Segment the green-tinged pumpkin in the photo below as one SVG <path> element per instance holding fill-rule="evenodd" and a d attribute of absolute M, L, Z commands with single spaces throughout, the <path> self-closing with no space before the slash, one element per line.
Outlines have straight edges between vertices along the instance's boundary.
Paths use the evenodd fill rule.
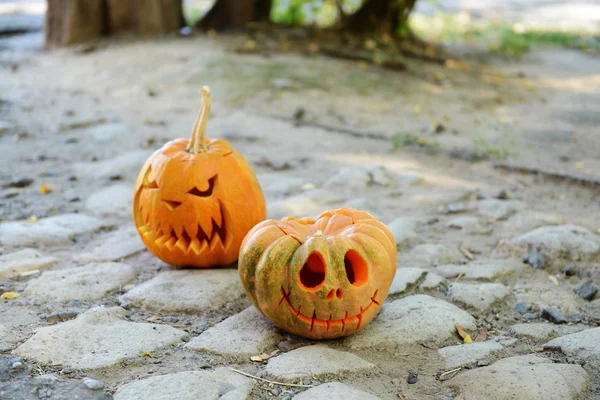
<path fill-rule="evenodd" d="M 384 224 L 376 220 L 369 213 L 347 208 L 322 213 L 316 220 L 292 218 L 264 221 L 253 228 L 245 238 L 240 249 L 238 268 L 241 280 L 248 296 L 256 308 L 277 326 L 291 333 L 313 339 L 329 339 L 350 335 L 364 328 L 377 314 L 386 297 L 396 272 L 396 247 L 394 237 Z"/>

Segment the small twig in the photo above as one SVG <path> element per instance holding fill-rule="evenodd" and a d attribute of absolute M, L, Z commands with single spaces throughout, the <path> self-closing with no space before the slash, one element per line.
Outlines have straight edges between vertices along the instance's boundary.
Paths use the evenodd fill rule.
<path fill-rule="evenodd" d="M 447 375 L 454 374 L 458 373 L 462 368 L 463 367 L 458 367 L 458 368 L 447 371 L 441 374 L 440 374 L 438 379 L 441 380 Z"/>
<path fill-rule="evenodd" d="M 456 277 L 455 282 L 458 282 L 460 279 L 461 278 L 464 276 L 465 276 L 465 272 L 462 272 Z"/>
<path fill-rule="evenodd" d="M 268 383 L 282 386 L 297 387 L 311 388 L 315 386 L 313 385 L 307 385 L 299 384 L 285 383 L 273 381 L 258 377 L 244 372 L 233 368 L 230 368 L 230 370 L 245 376 L 258 380 Z"/>

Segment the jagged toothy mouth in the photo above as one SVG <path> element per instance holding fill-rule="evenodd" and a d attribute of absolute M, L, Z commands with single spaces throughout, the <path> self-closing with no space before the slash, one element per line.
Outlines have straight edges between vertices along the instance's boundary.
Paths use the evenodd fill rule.
<path fill-rule="evenodd" d="M 156 232 L 152 230 L 151 224 L 147 221 L 142 225 L 138 225 L 139 232 L 154 243 L 157 247 L 161 248 L 165 247 L 171 251 L 178 248 L 185 253 L 193 252 L 198 255 L 203 251 L 205 247 L 209 247 L 213 244 L 215 240 L 220 240 L 224 247 L 226 243 L 226 221 L 223 206 L 219 200 L 219 207 L 222 218 L 222 222 L 221 227 L 211 216 L 211 221 L 212 225 L 211 234 L 208 236 L 199 223 L 196 236 L 190 235 L 183 226 L 182 233 L 178 236 L 173 228 L 166 234 L 160 227 Z"/>
<path fill-rule="evenodd" d="M 342 331 L 344 331 L 347 324 L 358 322 L 355 331 L 359 330 L 361 326 L 363 314 L 374 305 L 381 306 L 381 303 L 375 299 L 378 293 L 377 289 L 370 299 L 371 301 L 365 308 L 361 307 L 359 314 L 349 317 L 347 311 L 345 318 L 334 320 L 330 318 L 326 320 L 317 318 L 315 309 L 313 312 L 312 318 L 302 314 L 300 310 L 301 306 L 297 309 L 292 305 L 288 295 L 282 285 L 281 289 L 282 297 L 278 305 L 280 305 L 285 302 L 298 319 L 300 319 L 308 324 L 310 323 L 310 332 L 312 332 L 315 325 L 316 324 L 326 325 L 328 333 L 332 326 L 339 325 L 341 326 Z"/>

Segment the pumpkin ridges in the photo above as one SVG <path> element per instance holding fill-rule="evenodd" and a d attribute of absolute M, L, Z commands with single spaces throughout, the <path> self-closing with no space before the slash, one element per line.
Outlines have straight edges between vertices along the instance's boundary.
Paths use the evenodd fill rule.
<path fill-rule="evenodd" d="M 347 335 L 365 327 L 377 313 L 384 301 L 396 271 L 396 250 L 391 251 L 390 235 L 386 233 L 385 225 L 356 222 L 351 216 L 364 217 L 369 214 L 350 209 L 342 209 L 339 213 L 325 212 L 315 221 L 286 218 L 250 231 L 240 252 L 249 252 L 250 257 L 241 254 L 238 267 L 246 292 L 258 309 L 276 325 L 292 333 L 312 338 L 333 338 Z M 352 254 L 346 266 L 346 257 L 352 249 Z M 272 247 L 273 237 L 277 237 L 277 245 Z M 309 260 L 316 256 L 316 263 Z M 278 250 L 266 252 L 266 248 Z M 314 254 L 317 250 L 322 258 Z M 352 273 L 352 279 L 346 274 Z"/>

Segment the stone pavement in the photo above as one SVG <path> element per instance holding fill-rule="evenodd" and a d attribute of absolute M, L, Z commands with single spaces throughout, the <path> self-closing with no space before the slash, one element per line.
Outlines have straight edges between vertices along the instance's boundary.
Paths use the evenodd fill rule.
<path fill-rule="evenodd" d="M 363 331 L 350 337 L 318 343 L 281 332 L 254 309 L 243 292 L 235 266 L 206 270 L 176 269 L 159 261 L 144 249 L 128 214 L 135 177 L 146 157 L 168 139 L 188 135 L 198 104 L 196 81 L 207 77 L 211 62 L 245 64 L 249 58 L 224 59 L 222 48 L 202 40 L 185 42 L 119 44 L 87 54 L 25 54 L 31 60 L 12 73 L 0 62 L 0 142 L 4 159 L 0 167 L 0 295 L 0 399 L 65 399 L 67 393 L 81 399 L 313 399 L 326 398 L 435 399 L 592 398 L 600 396 L 600 361 L 599 348 L 600 296 L 590 288 L 600 286 L 600 213 L 595 189 L 495 169 L 488 162 L 471 163 L 411 148 L 390 153 L 390 142 L 350 136 L 270 118 L 248 107 L 255 101 L 270 109 L 280 107 L 278 94 L 254 94 L 242 105 L 225 102 L 227 78 L 215 78 L 214 113 L 208 127 L 210 136 L 227 139 L 252 163 L 267 198 L 269 216 L 315 216 L 324 210 L 353 204 L 377 215 L 393 231 L 399 252 L 396 278 L 378 316 Z M 309 89 L 293 93 L 305 103 L 327 97 L 329 92 Z M 467 343 L 457 334 L 458 322 L 474 342 Z M 54 192 L 40 194 L 42 184 L 53 185 Z M 22 56 L 0 52 L 0 60 Z M 167 57 L 181 62 L 162 64 Z M 375 113 L 374 120 L 389 118 Z"/>

